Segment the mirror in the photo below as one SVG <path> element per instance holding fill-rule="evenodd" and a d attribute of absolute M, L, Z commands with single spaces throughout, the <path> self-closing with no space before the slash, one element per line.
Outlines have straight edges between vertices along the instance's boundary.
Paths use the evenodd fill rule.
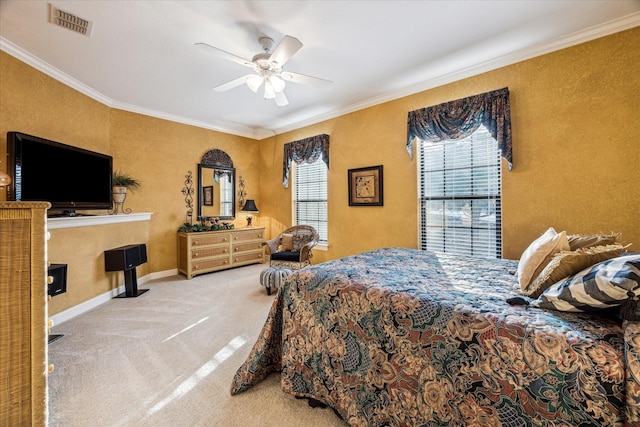
<path fill-rule="evenodd" d="M 198 203 L 197 216 L 217 217 L 223 220 L 235 219 L 235 169 L 232 161 L 230 157 L 225 151 L 214 149 L 206 152 L 198 165 Z"/>
<path fill-rule="evenodd" d="M 206 216 L 217 217 L 223 220 L 235 219 L 235 168 L 198 164 L 198 204 L 197 217 Z"/>

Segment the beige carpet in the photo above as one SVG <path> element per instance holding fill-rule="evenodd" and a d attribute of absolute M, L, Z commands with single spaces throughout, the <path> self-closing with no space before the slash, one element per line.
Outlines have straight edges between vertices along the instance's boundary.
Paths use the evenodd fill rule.
<path fill-rule="evenodd" d="M 115 299 L 53 328 L 52 333 L 65 336 L 49 345 L 49 363 L 55 364 L 55 370 L 49 377 L 49 425 L 63 427 L 112 426 L 346 426 L 329 408 L 310 408 L 305 400 L 297 399 L 280 391 L 279 374 L 273 374 L 257 386 L 237 396 L 231 396 L 229 390 L 233 375 L 248 355 L 263 325 L 273 300 L 259 284 L 259 274 L 266 265 L 254 265 L 195 277 L 191 280 L 178 276 L 151 281 L 139 286 L 151 290 L 137 298 Z"/>

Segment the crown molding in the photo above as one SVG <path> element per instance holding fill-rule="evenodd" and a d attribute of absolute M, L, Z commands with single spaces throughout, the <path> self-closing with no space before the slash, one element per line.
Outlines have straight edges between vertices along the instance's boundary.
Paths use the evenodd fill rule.
<path fill-rule="evenodd" d="M 640 12 L 589 28 L 549 42 L 518 51 L 420 83 L 397 91 L 391 92 L 356 103 L 341 109 L 275 129 L 255 129 L 234 123 L 224 122 L 206 123 L 179 116 L 118 102 L 104 95 L 27 52 L 3 37 L 0 37 L 0 49 L 42 72 L 72 88 L 110 107 L 171 121 L 243 137 L 259 140 L 294 130 L 397 99 L 499 68 L 619 32 L 640 26 Z"/>
<path fill-rule="evenodd" d="M 273 129 L 276 134 L 284 133 L 315 124 L 357 111 L 414 94 L 500 68 L 540 56 L 606 36 L 640 26 L 640 12 L 639 12 L 589 28 L 549 42 L 524 49 L 463 69 L 407 87 L 397 91 L 391 92 L 353 104 L 343 109 L 314 117 L 305 121 L 301 121 L 289 126 Z"/>

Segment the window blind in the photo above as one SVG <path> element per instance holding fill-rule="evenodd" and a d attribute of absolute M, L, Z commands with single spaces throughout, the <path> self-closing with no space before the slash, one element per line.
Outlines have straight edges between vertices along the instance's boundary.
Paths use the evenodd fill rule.
<path fill-rule="evenodd" d="M 327 167 L 322 158 L 312 163 L 295 164 L 294 178 L 295 184 L 295 191 L 293 203 L 293 208 L 294 224 L 299 225 L 309 225 L 313 227 L 318 231 L 320 243 L 328 243 L 327 186 Z"/>
<path fill-rule="evenodd" d="M 497 141 L 492 138 L 486 127 L 482 126 L 467 138 L 435 142 L 420 141 L 419 155 L 420 227 L 420 249 L 494 258 L 500 258 L 502 253 L 501 236 L 501 181 L 500 152 Z"/>

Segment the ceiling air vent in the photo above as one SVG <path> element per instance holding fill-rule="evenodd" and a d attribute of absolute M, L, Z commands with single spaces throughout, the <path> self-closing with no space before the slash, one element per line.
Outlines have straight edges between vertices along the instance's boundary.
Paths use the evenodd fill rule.
<path fill-rule="evenodd" d="M 50 21 L 51 23 L 86 36 L 90 36 L 92 26 L 92 22 L 81 18 L 71 13 L 61 10 L 50 4 Z"/>

